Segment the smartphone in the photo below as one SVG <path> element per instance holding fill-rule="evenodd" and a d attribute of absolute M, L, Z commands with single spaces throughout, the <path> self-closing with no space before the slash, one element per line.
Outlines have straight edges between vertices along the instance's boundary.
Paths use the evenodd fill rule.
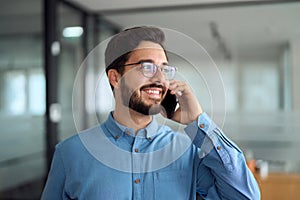
<path fill-rule="evenodd" d="M 161 104 L 162 106 L 165 110 L 167 117 L 168 118 L 170 119 L 173 118 L 174 114 L 178 101 L 177 102 L 177 97 L 169 92 L 171 92 L 171 90 L 168 90 L 166 95 L 164 99 Z"/>

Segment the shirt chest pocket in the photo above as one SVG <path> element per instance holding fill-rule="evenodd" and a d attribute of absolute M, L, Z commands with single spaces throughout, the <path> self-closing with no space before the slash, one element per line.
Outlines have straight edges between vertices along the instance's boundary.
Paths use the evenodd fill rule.
<path fill-rule="evenodd" d="M 178 200 L 188 199 L 190 189 L 190 185 L 186 172 L 178 170 L 171 170 L 173 171 L 168 171 L 158 172 L 154 174 L 154 185 L 155 199 L 158 200 L 163 200 L 167 199 Z"/>

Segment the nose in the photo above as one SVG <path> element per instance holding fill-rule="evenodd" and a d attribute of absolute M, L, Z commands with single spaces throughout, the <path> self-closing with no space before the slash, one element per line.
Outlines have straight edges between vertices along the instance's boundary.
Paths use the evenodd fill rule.
<path fill-rule="evenodd" d="M 163 87 L 169 88 L 169 79 L 168 81 L 166 74 L 165 76 L 164 72 L 162 72 L 161 68 L 158 68 L 156 74 L 151 78 L 151 82 L 154 82 L 159 83 L 163 85 L 165 86 Z"/>
<path fill-rule="evenodd" d="M 154 76 L 150 79 L 153 79 L 151 80 L 155 82 L 159 82 L 163 83 L 167 81 L 168 81 L 166 74 L 163 72 L 162 73 L 161 67 L 158 67 L 156 72 Z"/>

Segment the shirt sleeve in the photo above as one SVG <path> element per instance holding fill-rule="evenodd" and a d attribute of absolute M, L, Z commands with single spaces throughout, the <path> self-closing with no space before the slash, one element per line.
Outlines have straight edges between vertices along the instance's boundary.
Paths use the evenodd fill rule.
<path fill-rule="evenodd" d="M 198 159 L 197 166 L 197 192 L 206 199 L 227 199 L 234 200 L 234 199 L 241 200 L 243 199 L 260 200 L 260 191 L 256 181 L 253 175 L 247 166 L 242 151 L 233 142 L 229 140 L 218 126 L 210 119 L 205 112 L 198 117 L 198 120 L 188 125 L 185 129 L 185 131 L 193 141 L 193 143 L 198 149 L 198 154 L 196 159 Z"/>
<path fill-rule="evenodd" d="M 61 154 L 58 148 L 56 148 L 56 150 L 54 154 L 50 170 L 48 176 L 41 198 L 41 200 L 56 200 L 67 199 L 65 195 L 64 194 L 65 172 L 65 171 L 63 163 L 63 159 L 61 158 Z"/>

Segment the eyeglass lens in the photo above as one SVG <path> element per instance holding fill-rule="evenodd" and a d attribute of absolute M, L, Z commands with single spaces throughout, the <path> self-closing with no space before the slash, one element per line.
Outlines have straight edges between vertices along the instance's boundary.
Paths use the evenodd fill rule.
<path fill-rule="evenodd" d="M 144 75 L 144 76 L 149 77 L 149 78 L 154 76 L 156 74 L 158 67 L 158 66 L 152 63 L 141 63 L 142 71 Z M 165 65 L 161 67 L 161 71 L 165 74 L 168 79 L 173 79 L 175 77 L 176 71 L 175 67 L 170 66 L 166 65 Z"/>

